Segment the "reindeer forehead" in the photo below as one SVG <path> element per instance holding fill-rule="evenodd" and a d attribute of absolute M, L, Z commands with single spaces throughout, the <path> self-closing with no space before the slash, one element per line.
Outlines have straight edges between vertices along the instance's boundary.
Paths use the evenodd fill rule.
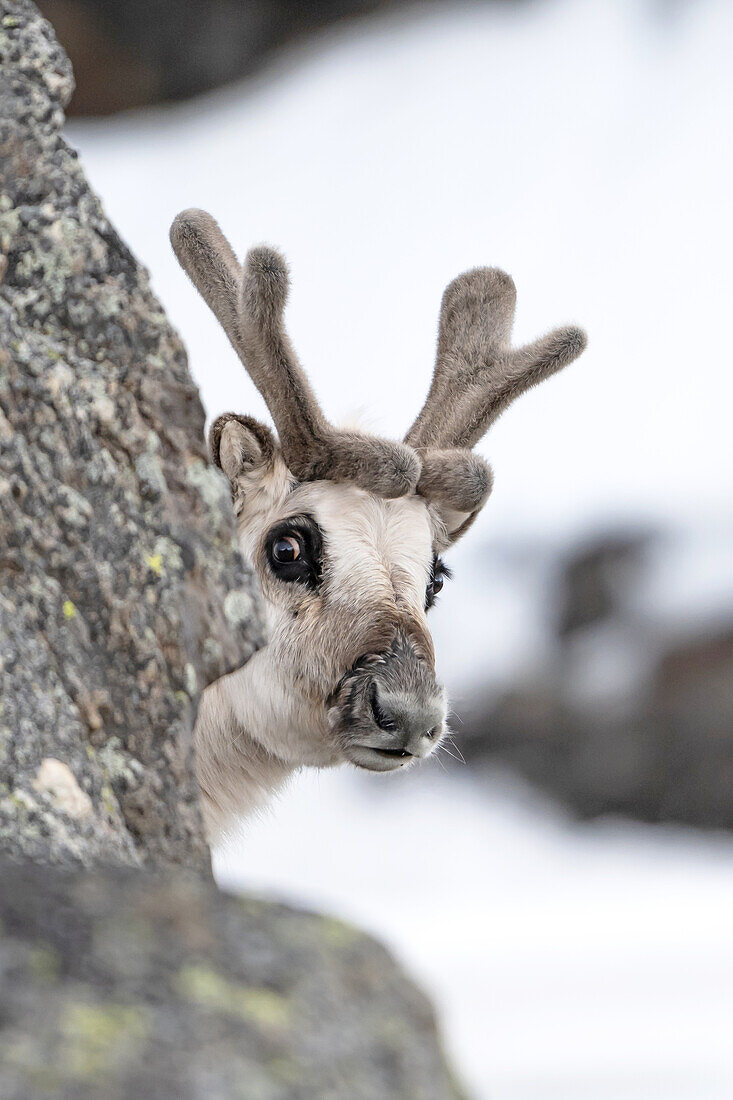
<path fill-rule="evenodd" d="M 383 564 L 418 575 L 419 579 L 432 561 L 435 526 L 431 511 L 422 497 L 413 495 L 392 499 L 386 499 L 347 483 L 322 481 L 301 484 L 294 489 L 282 506 L 282 519 L 289 514 L 310 513 L 323 529 L 330 566 L 347 571 L 358 560 L 377 559 Z"/>

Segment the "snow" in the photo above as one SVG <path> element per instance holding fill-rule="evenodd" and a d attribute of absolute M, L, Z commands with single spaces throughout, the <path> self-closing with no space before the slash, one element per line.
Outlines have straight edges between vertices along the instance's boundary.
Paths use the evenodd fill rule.
<path fill-rule="evenodd" d="M 304 774 L 267 816 L 248 825 L 242 838 L 216 856 L 215 873 L 221 885 L 249 889 L 344 915 L 383 939 L 435 998 L 454 1060 L 475 1097 L 505 1100 L 727 1100 L 733 1093 L 733 841 L 688 830 L 613 823 L 579 826 L 500 777 L 480 783 L 461 776 L 453 764 L 446 775 L 439 771 L 381 781 L 340 772 Z"/>
<path fill-rule="evenodd" d="M 451 562 L 456 574 L 433 618 L 439 667 L 458 701 L 478 676 L 488 686 L 544 659 L 549 595 L 560 548 L 618 526 L 676 532 L 658 551 L 638 606 L 664 629 L 728 614 L 733 606 L 730 313 L 733 66 L 733 8 L 723 0 L 679 4 L 556 0 L 542 4 L 434 4 L 340 28 L 288 53 L 258 79 L 186 104 L 68 128 L 116 226 L 151 270 L 154 287 L 184 337 L 209 415 L 230 409 L 267 417 L 261 401 L 212 318 L 176 266 L 166 232 L 176 212 L 192 204 L 212 210 L 240 252 L 262 239 L 284 248 L 293 268 L 290 332 L 329 414 L 338 421 L 357 413 L 385 434 L 401 435 L 422 402 L 431 371 L 439 299 L 447 279 L 467 267 L 488 262 L 508 269 L 518 285 L 517 338 L 524 340 L 560 323 L 578 321 L 589 330 L 590 348 L 579 362 L 513 407 L 480 447 L 497 471 L 491 503 Z M 484 787 L 452 769 L 371 782 L 346 773 L 303 776 L 229 855 L 216 858 L 219 881 L 334 910 L 383 937 L 437 999 L 450 1047 L 475 1096 L 503 1100 L 727 1100 L 733 1093 L 733 844 L 730 839 L 631 825 L 576 826 L 500 777 Z"/>

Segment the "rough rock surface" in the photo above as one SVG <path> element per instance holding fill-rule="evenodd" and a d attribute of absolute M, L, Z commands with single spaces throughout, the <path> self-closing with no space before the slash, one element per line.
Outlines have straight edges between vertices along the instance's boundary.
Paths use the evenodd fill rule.
<path fill-rule="evenodd" d="M 0 865 L 3 887 L 0 897 L 0 968 L 3 996 L 0 1042 L 0 1100 L 59 1097 L 81 1100 L 136 1100 L 140 1097 L 195 1100 L 457 1100 L 459 1095 L 439 1049 L 432 1009 L 373 940 L 336 921 L 270 904 L 226 897 L 200 877 L 178 870 L 159 874 L 125 868 L 95 871 Z"/>
<path fill-rule="evenodd" d="M 222 478 L 205 460 L 203 408 L 187 370 L 185 350 L 149 288 L 147 275 L 116 234 L 59 131 L 73 86 L 71 69 L 50 28 L 28 0 L 0 1 L 0 849 L 52 861 L 62 859 L 206 863 L 209 856 L 202 838 L 191 758 L 191 732 L 199 693 L 209 682 L 245 661 L 261 637 L 252 583 L 236 551 L 228 492 Z"/>

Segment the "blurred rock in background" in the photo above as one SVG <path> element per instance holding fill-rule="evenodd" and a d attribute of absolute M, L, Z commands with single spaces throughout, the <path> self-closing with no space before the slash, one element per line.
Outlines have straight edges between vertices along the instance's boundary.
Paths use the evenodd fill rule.
<path fill-rule="evenodd" d="M 77 88 L 68 110 L 71 116 L 105 115 L 127 109 L 194 96 L 255 72 L 283 46 L 340 21 L 401 7 L 416 6 L 416 0 L 187 0 L 40 0 L 39 7 L 55 28 L 58 38 L 73 63 Z M 657 0 L 649 6 L 654 18 L 667 17 L 681 6 L 682 0 Z M 518 0 L 483 0 L 505 6 Z"/>
<path fill-rule="evenodd" d="M 276 49 L 301 36 L 349 16 L 357 16 L 396 5 L 396 0 L 178 0 L 44 0 L 38 6 L 53 25 L 73 65 L 77 87 L 68 112 L 72 115 L 103 115 L 130 108 L 192 96 L 254 72 Z"/>
<path fill-rule="evenodd" d="M 213 1100 L 387 1100 L 459 1100 L 460 1093 L 443 1058 L 431 1005 L 373 939 L 334 919 L 252 899 L 228 897 L 200 876 L 181 870 L 153 873 L 124 868 L 74 870 L 2 863 L 0 966 L 3 977 L 3 1010 L 0 1025 L 0 1100 L 73 1097 L 83 1100 Z"/>
<path fill-rule="evenodd" d="M 521 670 L 512 681 L 484 693 L 476 686 L 458 740 L 467 761 L 475 765 L 503 762 L 554 795 L 583 817 L 617 813 L 652 822 L 675 821 L 710 827 L 733 827 L 733 609 L 723 595 L 717 608 L 700 603 L 689 569 L 700 557 L 689 553 L 681 537 L 640 532 L 615 532 L 557 556 L 547 597 L 556 606 L 547 631 L 543 659 Z"/>

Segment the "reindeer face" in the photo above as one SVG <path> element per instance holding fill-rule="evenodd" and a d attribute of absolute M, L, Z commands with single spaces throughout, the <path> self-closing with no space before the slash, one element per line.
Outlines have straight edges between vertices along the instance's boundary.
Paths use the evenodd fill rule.
<path fill-rule="evenodd" d="M 479 268 L 458 277 L 447 288 L 442 300 L 436 363 L 426 403 L 402 443 L 335 429 L 326 419 L 295 356 L 283 324 L 289 277 L 283 258 L 268 247 L 252 249 L 243 269 L 214 220 L 202 210 L 181 213 L 171 228 L 171 241 L 181 263 L 216 315 L 273 415 L 278 437 L 250 418 L 229 414 L 216 420 L 210 435 L 214 460 L 230 478 L 244 552 L 257 570 L 270 613 L 272 655 L 291 692 L 318 709 L 331 754 L 372 770 L 387 770 L 429 753 L 443 735 L 445 698 L 434 677 L 434 656 L 425 613 L 440 577 L 439 554 L 464 533 L 489 496 L 491 469 L 471 450 L 499 414 L 520 394 L 573 360 L 585 347 L 585 335 L 577 328 L 558 329 L 530 345 L 515 349 L 509 345 L 516 296 L 511 278 L 497 269 Z"/>
<path fill-rule="evenodd" d="M 293 687 L 322 709 L 325 725 L 336 753 L 360 767 L 381 771 L 401 767 L 433 752 L 444 734 L 446 711 L 445 693 L 435 680 L 433 650 L 426 617 L 445 571 L 435 549 L 442 527 L 434 511 L 423 498 L 413 495 L 389 500 L 351 484 L 323 481 L 295 483 L 269 430 L 242 418 L 222 417 L 214 427 L 215 453 L 231 484 L 243 551 L 257 572 L 267 606 L 272 656 L 292 681 Z"/>

